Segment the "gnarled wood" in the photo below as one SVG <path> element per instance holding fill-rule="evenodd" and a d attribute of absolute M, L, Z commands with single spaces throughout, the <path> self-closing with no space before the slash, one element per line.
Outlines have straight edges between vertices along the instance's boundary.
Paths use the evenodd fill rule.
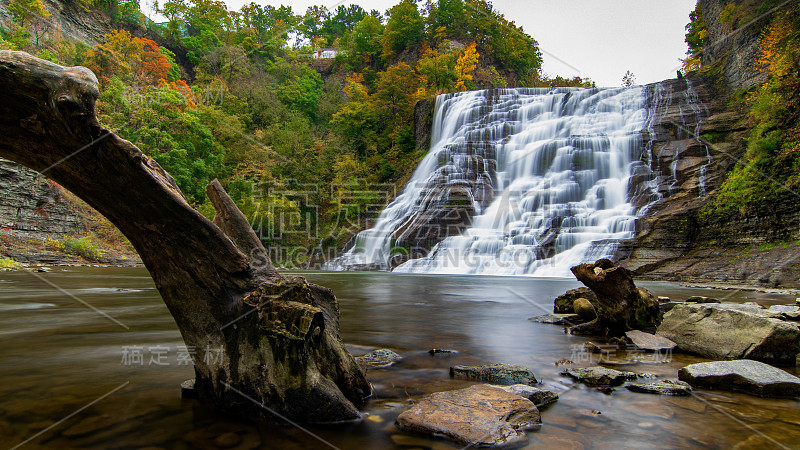
<path fill-rule="evenodd" d="M 574 334 L 586 334 L 605 335 L 618 337 L 630 330 L 643 330 L 653 334 L 661 320 L 658 301 L 650 292 L 645 289 L 636 287 L 629 271 L 607 259 L 601 259 L 592 264 L 582 264 L 572 267 L 571 270 L 575 277 L 596 294 L 597 301 L 593 302 L 598 317 L 590 322 L 572 327 L 569 331 Z"/>
<path fill-rule="evenodd" d="M 171 176 L 133 145 L 100 126 L 95 116 L 95 101 L 99 94 L 96 77 L 88 69 L 80 67 L 65 68 L 20 52 L 0 51 L 0 155 L 42 172 L 76 194 L 114 223 L 136 248 L 176 322 L 187 346 L 195 347 L 198 356 L 194 360 L 199 397 L 231 413 L 272 418 L 272 414 L 242 396 L 249 396 L 268 408 L 294 420 L 327 422 L 359 418 L 357 407 L 372 390 L 352 356 L 345 349 L 339 337 L 337 301 L 330 290 L 309 283 L 301 277 L 287 278 L 276 273 L 262 244 L 218 182 L 211 182 L 207 191 L 218 213 L 213 223 L 189 206 Z M 223 358 L 203 358 L 205 349 L 222 349 Z"/>

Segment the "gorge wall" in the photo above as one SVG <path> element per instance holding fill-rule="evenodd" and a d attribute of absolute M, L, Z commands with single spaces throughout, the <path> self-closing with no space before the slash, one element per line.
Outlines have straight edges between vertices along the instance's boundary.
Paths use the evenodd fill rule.
<path fill-rule="evenodd" d="M 708 168 L 706 195 L 697 197 L 690 184 L 684 187 L 674 196 L 658 204 L 649 216 L 640 221 L 635 243 L 626 262 L 641 278 L 706 283 L 743 284 L 774 288 L 800 288 L 800 255 L 798 244 L 800 237 L 800 206 L 794 196 L 787 195 L 784 200 L 768 205 L 757 213 L 743 217 L 731 216 L 711 220 L 700 217 L 703 207 L 714 198 L 716 190 L 736 164 L 742 164 L 750 131 L 746 108 L 732 100 L 734 94 L 754 89 L 767 80 L 769 73 L 758 69 L 759 39 L 774 14 L 781 9 L 765 9 L 766 2 L 747 0 L 699 0 L 708 30 L 708 37 L 703 52 L 704 76 L 692 76 L 697 91 L 707 106 L 707 115 L 701 122 L 698 132 L 714 160 Z M 726 7 L 749 12 L 724 24 L 719 16 Z M 680 145 L 680 140 L 666 132 L 657 141 L 656 146 Z M 667 111 L 662 129 L 669 130 L 680 123 L 673 111 Z M 775 2 L 779 8 L 787 2 Z"/>

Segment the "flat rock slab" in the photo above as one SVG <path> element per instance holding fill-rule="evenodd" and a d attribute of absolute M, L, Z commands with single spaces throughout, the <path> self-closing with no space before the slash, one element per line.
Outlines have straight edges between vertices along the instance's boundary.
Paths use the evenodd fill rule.
<path fill-rule="evenodd" d="M 490 364 L 492 365 L 472 366 L 459 365 L 450 367 L 450 375 L 453 377 L 466 378 L 504 385 L 524 384 L 529 385 L 534 385 L 538 383 L 533 373 L 526 367 L 518 365 L 500 364 Z"/>
<path fill-rule="evenodd" d="M 492 387 L 502 389 L 507 392 L 523 397 L 531 401 L 539 408 L 554 403 L 558 400 L 559 396 L 554 392 L 523 384 L 515 384 L 510 386 L 494 385 L 488 385 Z"/>
<path fill-rule="evenodd" d="M 355 357 L 356 361 L 362 364 L 367 368 L 380 368 L 387 367 L 402 359 L 402 356 L 389 349 L 377 349 L 361 356 Z"/>
<path fill-rule="evenodd" d="M 399 429 L 441 436 L 461 444 L 479 447 L 500 447 L 523 443 L 528 439 L 523 430 L 533 430 L 541 428 L 541 416 L 535 405 L 529 400 L 488 385 L 478 385 L 464 389 L 432 394 L 419 401 L 415 406 L 399 415 L 396 423 Z"/>
<path fill-rule="evenodd" d="M 584 321 L 581 316 L 577 314 L 570 313 L 568 314 L 548 314 L 540 316 L 530 318 L 529 320 L 534 322 L 551 324 L 566 325 L 571 326 L 583 323 Z"/>
<path fill-rule="evenodd" d="M 600 387 L 617 386 L 622 384 L 626 381 L 635 380 L 638 378 L 637 374 L 630 372 L 624 372 L 599 366 L 584 368 L 571 368 L 562 372 L 562 375 L 568 376 L 592 387 Z"/>
<path fill-rule="evenodd" d="M 692 387 L 687 383 L 682 381 L 660 380 L 659 381 L 640 383 L 629 383 L 625 385 L 627 389 L 634 392 L 655 394 L 662 395 L 685 396 L 692 394 Z"/>
<path fill-rule="evenodd" d="M 766 316 L 767 313 L 778 316 L 782 314 L 761 309 L 756 305 L 736 305 L 720 304 L 694 305 L 690 304 L 676 305 L 672 310 L 665 314 L 656 334 L 675 342 L 680 350 L 715 359 L 751 359 L 778 365 L 794 365 L 800 342 L 800 329 L 797 324 Z"/>
<path fill-rule="evenodd" d="M 626 337 L 630 340 L 637 349 L 655 352 L 659 352 L 667 350 L 671 351 L 678 345 L 669 339 L 663 337 L 637 330 L 632 330 L 625 333 Z"/>
<path fill-rule="evenodd" d="M 760 362 L 746 359 L 731 361 L 721 361 L 693 364 L 679 369 L 679 379 L 687 382 L 695 388 L 704 388 L 740 391 L 761 397 L 780 397 L 793 398 L 800 397 L 800 379 L 782 370 Z"/>

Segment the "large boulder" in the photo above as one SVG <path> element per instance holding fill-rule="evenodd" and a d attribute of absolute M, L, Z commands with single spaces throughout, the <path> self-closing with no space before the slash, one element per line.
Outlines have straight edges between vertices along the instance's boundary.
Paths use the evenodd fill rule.
<path fill-rule="evenodd" d="M 795 365 L 800 343 L 800 329 L 797 324 L 766 316 L 757 310 L 752 310 L 729 307 L 724 303 L 719 305 L 713 304 L 694 305 L 684 304 L 678 305 L 666 314 L 656 333 L 676 343 L 680 350 L 715 359 L 751 359 L 779 365 Z"/>
<path fill-rule="evenodd" d="M 524 384 L 516 384 L 507 386 L 499 385 L 489 385 L 489 386 L 502 389 L 507 392 L 526 398 L 534 403 L 539 408 L 556 402 L 559 398 L 558 394 L 549 390 L 545 390 L 532 386 Z"/>
<path fill-rule="evenodd" d="M 744 359 L 732 361 L 721 361 L 693 364 L 679 370 L 679 379 L 687 382 L 695 388 L 707 388 L 739 391 L 762 397 L 786 397 L 791 398 L 800 397 L 800 379 L 782 370 L 757 361 Z"/>
<path fill-rule="evenodd" d="M 557 297 L 554 302 L 554 314 L 575 314 L 574 305 L 575 300 L 583 298 L 595 305 L 597 301 L 596 295 L 588 287 L 579 287 L 581 288 L 572 289 Z"/>
<path fill-rule="evenodd" d="M 499 447 L 522 443 L 528 439 L 523 430 L 532 430 L 541 428 L 541 416 L 536 406 L 529 400 L 497 388 L 486 385 L 477 385 L 465 389 L 435 393 L 420 400 L 415 406 L 399 415 L 396 424 L 400 429 L 445 437 L 464 445 L 479 447 Z"/>

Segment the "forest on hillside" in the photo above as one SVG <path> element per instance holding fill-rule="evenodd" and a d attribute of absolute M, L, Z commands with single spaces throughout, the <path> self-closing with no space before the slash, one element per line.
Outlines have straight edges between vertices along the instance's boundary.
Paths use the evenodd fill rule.
<path fill-rule="evenodd" d="M 99 78 L 101 93 L 96 109 L 102 124 L 139 147 L 172 174 L 188 201 L 206 215 L 214 214 L 203 189 L 210 180 L 218 177 L 269 247 L 284 249 L 274 259 L 302 265 L 315 248 L 340 248 L 353 233 L 365 227 L 409 175 L 427 149 L 414 136 L 415 105 L 427 101 L 429 111 L 437 94 L 492 87 L 539 86 L 594 86 L 590 79 L 551 77 L 541 74 L 541 55 L 536 41 L 482 0 L 436 0 L 420 6 L 412 0 L 404 0 L 383 13 L 353 5 L 330 11 L 319 5 L 298 14 L 290 6 L 272 7 L 250 3 L 235 12 L 219 0 L 170 0 L 159 4 L 158 11 L 168 21 L 154 24 L 141 13 L 138 0 L 73 0 L 83 11 L 102 10 L 117 28 L 104 36 L 104 41 L 91 47 L 47 32 L 49 13 L 42 0 L 11 0 L 7 8 L 16 21 L 10 29 L 0 30 L 0 48 L 22 50 L 60 64 L 88 66 Z"/>
<path fill-rule="evenodd" d="M 102 11 L 114 26 L 96 46 L 70 40 L 50 31 L 48 10 L 42 0 L 9 0 L 7 10 L 15 20 L 8 29 L 0 29 L 0 49 L 22 50 L 60 64 L 87 66 L 97 74 L 102 92 L 96 108 L 102 124 L 138 146 L 171 173 L 189 202 L 207 216 L 214 214 L 203 189 L 210 180 L 218 177 L 282 265 L 305 265 L 320 250 L 336 252 L 358 231 L 365 228 L 402 186 L 428 148 L 415 131 L 416 113 L 429 114 L 437 94 L 482 88 L 528 86 L 593 86 L 591 79 L 551 77 L 541 72 L 541 55 L 536 41 L 484 0 L 404 0 L 384 12 L 340 5 L 333 12 L 319 5 L 299 13 L 288 6 L 274 7 L 249 3 L 236 12 L 215 0 L 171 0 L 157 4 L 164 23 L 152 23 L 140 10 L 139 0 L 55 0 L 80 11 Z M 797 93 L 800 89 L 800 21 L 795 7 L 764 19 L 760 65 L 771 74 L 768 82 L 753 91 L 729 92 L 731 107 L 746 110 L 751 134 L 746 157 L 702 211 L 701 220 L 710 225 L 733 215 L 760 214 L 800 190 L 800 138 Z M 686 39 L 689 49 L 683 70 L 720 79 L 725 60 L 711 61 L 702 54 L 709 37 L 699 4 L 688 20 Z M 719 19 L 734 31 L 779 2 L 772 0 L 729 4 Z M 703 136 L 711 144 L 722 137 Z"/>

